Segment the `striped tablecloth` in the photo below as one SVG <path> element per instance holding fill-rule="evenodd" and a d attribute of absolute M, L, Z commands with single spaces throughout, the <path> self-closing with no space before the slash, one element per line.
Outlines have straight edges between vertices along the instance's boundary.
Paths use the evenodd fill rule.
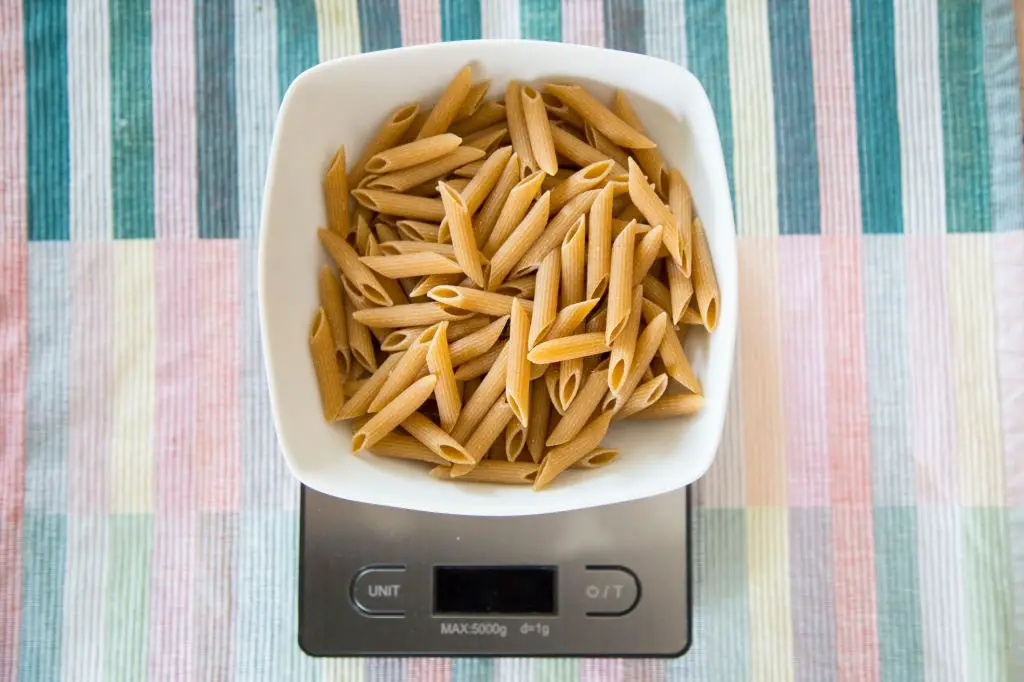
<path fill-rule="evenodd" d="M 768 680 L 1024 680 L 1024 236 L 1018 82 L 1010 0 L 426 0 L 0 0 L 0 680 L 433 680 Z M 717 463 L 695 489 L 695 646 L 679 660 L 312 660 L 296 647 L 297 489 L 276 449 L 259 346 L 255 270 L 260 196 L 276 108 L 292 77 L 319 60 L 407 44 L 483 36 L 564 40 L 645 52 L 689 66 L 708 89 L 722 132 L 740 235 L 741 327 L 730 416 Z"/>

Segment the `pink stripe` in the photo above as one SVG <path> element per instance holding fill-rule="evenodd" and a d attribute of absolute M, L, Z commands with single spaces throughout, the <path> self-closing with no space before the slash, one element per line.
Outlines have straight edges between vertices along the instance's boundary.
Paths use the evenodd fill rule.
<path fill-rule="evenodd" d="M 904 235 L 907 264 L 908 347 L 914 350 L 908 354 L 911 383 L 912 444 L 916 473 L 918 504 L 949 504 L 957 501 L 956 422 L 954 404 L 954 381 L 947 288 L 947 235 Z"/>
<path fill-rule="evenodd" d="M 792 506 L 828 506 L 830 498 L 828 460 L 821 455 L 827 451 L 826 378 L 825 373 L 820 236 L 787 236 L 779 241 L 780 278 L 782 334 L 782 399 L 785 413 L 789 502 Z"/>
<path fill-rule="evenodd" d="M 819 164 L 821 225 L 823 234 L 859 235 L 861 221 L 853 58 L 851 35 L 850 3 L 827 0 L 810 0 L 810 16 L 816 131 Z"/>
<path fill-rule="evenodd" d="M 603 47 L 605 42 L 604 25 L 604 13 L 603 0 L 562 0 L 562 42 L 582 44 L 598 47 Z"/>
<path fill-rule="evenodd" d="M 409 659 L 407 669 L 407 679 L 414 681 L 431 682 L 448 682 L 451 678 L 451 660 L 442 658 L 419 658 L 415 659 Z"/>
<path fill-rule="evenodd" d="M 1002 412 L 1002 436 L 1004 456 L 1005 504 L 1010 507 L 1024 507 L 1024 467 L 1020 466 L 1020 456 L 1024 451 L 1024 393 L 1021 389 L 1024 384 L 1024 232 L 992 234 L 997 361 Z"/>
<path fill-rule="evenodd" d="M 79 242 L 71 252 L 72 263 L 69 413 L 70 425 L 70 440 L 68 464 L 68 512 L 72 514 L 107 514 L 107 456 L 111 443 L 113 386 L 114 312 L 112 275 L 114 271 L 112 245 L 107 243 Z"/>
<path fill-rule="evenodd" d="M 579 682 L 621 682 L 623 679 L 623 661 L 620 659 L 582 659 L 579 665 Z"/>
<path fill-rule="evenodd" d="M 21 536 L 24 509 L 26 384 L 28 367 L 28 309 L 27 302 L 28 246 L 22 242 L 0 247 L 0 371 L 0 443 L 0 679 L 15 679 L 18 665 L 22 573 Z"/>
<path fill-rule="evenodd" d="M 657 682 L 665 680 L 667 676 L 667 667 L 664 660 L 637 659 L 630 659 L 623 662 L 623 678 L 624 682 Z"/>
<path fill-rule="evenodd" d="M 399 0 L 402 42 L 403 46 L 441 42 L 441 17 L 439 0 Z"/>
<path fill-rule="evenodd" d="M 196 680 L 235 680 L 234 669 L 236 593 L 237 588 L 235 559 L 238 534 L 237 513 L 202 513 L 198 519 L 198 543 L 194 562 L 195 578 L 192 584 L 193 593 L 192 612 L 192 632 L 195 638 L 196 668 Z"/>
<path fill-rule="evenodd" d="M 833 506 L 831 516 L 831 525 L 833 541 L 833 582 L 835 610 L 836 662 L 837 682 L 870 682 L 879 680 L 878 638 L 876 620 L 877 613 L 873 537 L 873 510 L 872 506 L 862 507 Z"/>
<path fill-rule="evenodd" d="M 198 343 L 195 349 L 197 362 L 197 401 L 195 442 L 196 466 L 195 474 L 201 487 L 200 508 L 218 510 L 237 509 L 239 504 L 240 454 L 238 400 L 238 383 L 241 345 L 238 311 L 242 309 L 239 293 L 238 243 L 233 240 L 205 240 L 196 246 L 198 250 L 196 264 L 197 296 L 193 304 L 198 314 Z"/>
<path fill-rule="evenodd" d="M 191 586 L 196 582 L 193 565 L 195 558 L 195 515 L 191 513 L 181 515 L 158 512 L 155 519 L 150 590 L 151 600 L 149 619 L 148 669 L 150 681 L 155 682 L 197 679 L 194 660 L 195 636 L 191 622 L 193 607 Z"/>
<path fill-rule="evenodd" d="M 25 101 L 26 68 L 23 41 L 22 2 L 9 2 L 0 7 L 0 151 L 0 242 L 27 240 L 27 201 Z"/>
<path fill-rule="evenodd" d="M 195 236 L 197 223 L 196 190 L 197 175 L 195 97 L 195 50 L 193 2 L 158 2 L 152 4 L 152 62 L 153 96 L 155 233 L 158 238 L 186 237 Z"/>

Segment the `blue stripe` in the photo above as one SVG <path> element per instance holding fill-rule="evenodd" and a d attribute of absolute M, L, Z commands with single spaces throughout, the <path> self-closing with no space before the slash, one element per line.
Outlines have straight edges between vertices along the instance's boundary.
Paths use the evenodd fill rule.
<path fill-rule="evenodd" d="M 32 240 L 69 240 L 69 190 L 70 186 L 67 41 L 66 8 L 64 0 L 23 0 L 26 80 L 27 166 L 28 196 L 28 238 Z"/>
<path fill-rule="evenodd" d="M 522 0 L 520 7 L 521 38 L 554 41 L 561 41 L 562 29 L 561 4 L 560 0 Z"/>
<path fill-rule="evenodd" d="M 644 4 L 643 0 L 604 0 L 605 47 L 614 49 L 638 53 L 646 53 L 645 22 Z"/>
<path fill-rule="evenodd" d="M 920 589 L 918 578 L 917 535 L 916 512 L 914 507 L 897 507 L 879 506 L 874 508 L 874 528 L 879 656 L 882 682 L 914 682 L 923 679 L 923 645 L 921 639 Z"/>
<path fill-rule="evenodd" d="M 903 233 L 902 216 L 900 144 L 894 49 L 894 24 L 892 3 L 873 0 L 852 0 L 852 10 L 858 150 L 861 197 L 862 227 L 863 233 Z"/>
<path fill-rule="evenodd" d="M 302 72 L 318 63 L 318 31 L 315 0 L 277 0 L 276 11 L 277 39 L 278 84 L 281 99 L 293 80 Z"/>
<path fill-rule="evenodd" d="M 358 0 L 358 12 L 362 52 L 369 52 L 399 47 L 402 45 L 399 0 Z"/>
<path fill-rule="evenodd" d="M 442 40 L 447 41 L 478 39 L 482 37 L 480 0 L 440 0 Z"/>
<path fill-rule="evenodd" d="M 400 658 L 367 658 L 365 664 L 365 669 L 364 682 L 397 682 L 407 680 L 407 675 L 408 659 Z"/>
<path fill-rule="evenodd" d="M 66 546 L 66 517 L 61 515 L 27 513 L 23 523 L 23 570 L 19 666 L 18 679 L 24 682 L 60 680 L 61 671 L 62 641 L 62 618 Z"/>
<path fill-rule="evenodd" d="M 807 0 L 794 0 L 790 2 L 768 2 L 768 13 L 771 42 L 771 59 L 774 101 L 779 224 L 779 234 L 820 234 L 819 172 L 816 141 L 814 99 L 809 13 Z"/>
<path fill-rule="evenodd" d="M 198 0 L 196 11 L 197 70 L 198 178 L 198 200 L 199 236 L 205 238 L 236 238 L 238 234 L 237 126 L 235 100 L 234 35 L 234 10 L 232 4 L 216 0 Z"/>

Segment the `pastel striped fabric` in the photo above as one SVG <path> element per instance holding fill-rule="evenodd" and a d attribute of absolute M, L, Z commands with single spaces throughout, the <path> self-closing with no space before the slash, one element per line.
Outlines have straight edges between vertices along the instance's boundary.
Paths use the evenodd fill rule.
<path fill-rule="evenodd" d="M 1020 680 L 1024 678 L 1024 232 L 1020 111 L 1011 0 L 233 0 L 1 0 L 0 22 L 0 680 L 54 680 L 635 681 Z M 316 62 L 368 50 L 477 37 L 561 40 L 644 52 L 689 66 L 708 89 L 721 127 L 741 241 L 741 328 L 730 414 L 718 460 L 695 491 L 695 619 L 692 651 L 679 660 L 312 660 L 296 647 L 297 489 L 276 450 L 259 345 L 254 266 L 261 190 L 276 109 L 291 79 Z"/>

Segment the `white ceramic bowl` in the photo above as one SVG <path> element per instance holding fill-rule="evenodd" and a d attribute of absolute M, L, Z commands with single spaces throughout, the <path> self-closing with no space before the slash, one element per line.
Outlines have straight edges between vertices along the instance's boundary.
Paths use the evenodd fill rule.
<path fill-rule="evenodd" d="M 331 495 L 357 501 L 439 513 L 504 516 L 551 513 L 631 500 L 666 492 L 694 482 L 708 469 L 717 451 L 727 407 L 737 323 L 737 262 L 734 223 L 719 133 L 707 95 L 693 74 L 675 64 L 636 54 L 557 43 L 524 41 L 472 41 L 413 47 L 359 55 L 321 64 L 301 74 L 288 89 L 277 120 L 265 189 L 260 240 L 259 298 L 264 352 L 276 428 L 281 449 L 294 475 L 308 486 Z M 627 92 L 646 128 L 671 166 L 679 167 L 688 181 L 708 236 L 721 290 L 719 326 L 714 335 L 690 333 L 685 350 L 706 390 L 706 406 L 697 416 L 681 419 L 615 423 L 604 444 L 622 449 L 618 460 L 603 469 L 565 472 L 547 489 L 535 493 L 528 487 L 442 482 L 429 477 L 423 464 L 351 454 L 351 427 L 325 424 L 307 344 L 308 324 L 318 305 L 316 272 L 326 258 L 314 232 L 326 221 L 320 181 L 340 143 L 354 159 L 382 120 L 404 102 L 435 99 L 455 72 L 469 62 L 474 67 L 474 80 L 491 79 L 490 95 L 502 94 L 508 81 L 566 80 L 583 83 L 605 99 L 617 88 Z"/>

